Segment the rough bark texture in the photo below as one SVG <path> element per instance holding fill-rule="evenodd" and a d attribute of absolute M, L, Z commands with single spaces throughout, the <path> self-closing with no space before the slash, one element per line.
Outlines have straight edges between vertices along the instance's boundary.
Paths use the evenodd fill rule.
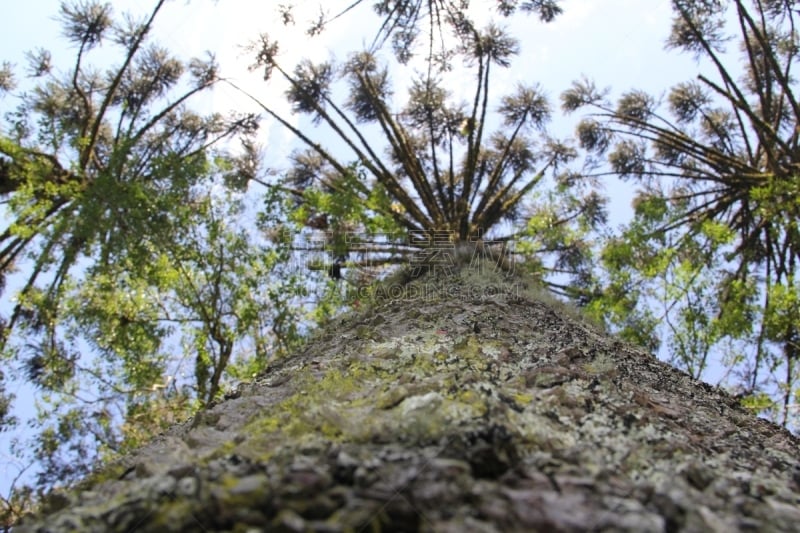
<path fill-rule="evenodd" d="M 499 276 L 486 263 L 446 275 L 429 275 L 384 289 L 364 312 L 339 319 L 317 335 L 301 352 L 274 365 L 261 380 L 241 387 L 236 395 L 89 480 L 81 490 L 51 498 L 50 514 L 28 519 L 14 531 L 578 531 L 797 531 L 800 526 L 800 453 L 797 439 L 782 429 L 743 411 L 734 399 L 599 331 L 567 308 L 540 296 L 522 277 Z"/>

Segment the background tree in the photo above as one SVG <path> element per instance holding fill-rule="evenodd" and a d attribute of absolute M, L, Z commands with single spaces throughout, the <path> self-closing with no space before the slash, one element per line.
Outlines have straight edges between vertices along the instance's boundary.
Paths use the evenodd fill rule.
<path fill-rule="evenodd" d="M 589 81 L 578 82 L 563 95 L 563 107 L 569 112 L 584 106 L 595 111 L 578 126 L 577 135 L 584 147 L 595 155 L 607 154 L 610 172 L 643 185 L 635 202 L 635 218 L 622 235 L 609 241 L 603 259 L 609 272 L 604 297 L 594 302 L 594 309 L 641 341 L 657 337 L 658 324 L 669 341 L 672 360 L 699 378 L 705 374 L 713 351 L 747 403 L 785 426 L 797 428 L 798 382 L 798 261 L 800 250 L 797 195 L 800 186 L 798 150 L 800 107 L 794 70 L 798 58 L 797 9 L 792 2 L 760 0 L 702 1 L 673 0 L 675 18 L 667 46 L 694 54 L 712 68 L 692 81 L 676 84 L 669 92 L 663 106 L 653 97 L 638 90 L 625 93 L 613 107 Z M 741 59 L 738 75 L 731 52 L 724 46 L 736 42 Z"/>

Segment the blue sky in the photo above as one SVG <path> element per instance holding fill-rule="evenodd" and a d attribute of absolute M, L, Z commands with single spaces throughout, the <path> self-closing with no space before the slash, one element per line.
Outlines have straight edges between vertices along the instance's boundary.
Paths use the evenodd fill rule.
<path fill-rule="evenodd" d="M 662 49 L 670 24 L 669 0 L 563 0 L 564 14 L 552 24 L 542 24 L 534 17 L 516 16 L 510 20 L 497 20 L 521 41 L 521 53 L 511 69 L 495 71 L 497 95 L 519 82 L 540 83 L 556 106 L 559 93 L 581 76 L 590 77 L 601 87 L 611 86 L 613 95 L 632 88 L 642 89 L 661 97 L 670 85 L 694 77 L 699 69 L 690 57 Z M 370 10 L 371 0 L 364 2 L 364 6 L 333 24 L 323 36 L 311 39 L 304 34 L 305 25 L 302 21 L 317 14 L 318 0 L 298 0 L 297 26 L 287 30 L 278 25 L 276 6 L 284 1 L 232 0 L 171 0 L 159 17 L 155 32 L 157 40 L 182 58 L 200 55 L 209 50 L 217 56 L 224 74 L 267 102 L 281 101 L 281 91 L 264 85 L 257 73 L 247 73 L 250 60 L 240 47 L 263 31 L 269 31 L 282 42 L 283 63 L 290 66 L 301 57 L 324 59 L 345 50 L 357 50 L 370 41 L 376 25 Z M 74 59 L 74 51 L 60 37 L 60 29 L 56 20 L 59 2 L 55 0 L 8 1 L 0 27 L 0 61 L 9 61 L 23 71 L 25 51 L 43 47 L 53 52 L 54 65 L 66 71 Z M 231 89 L 222 87 L 212 94 L 194 102 L 194 106 L 223 112 L 233 109 L 255 109 L 252 104 Z M 293 141 L 287 132 L 264 121 L 262 133 L 268 154 L 276 154 L 278 159 L 291 150 Z M 632 185 L 609 179 L 605 184 L 606 192 L 615 200 L 612 204 L 612 219 L 618 223 L 624 220 Z M 6 494 L 8 480 L 16 474 L 18 466 L 6 453 L 9 439 L 24 435 L 22 429 L 0 435 L 0 493 Z M 115 1 L 111 3 L 117 12 L 129 9 L 141 16 L 156 2 L 141 0 Z M 576 117 L 560 118 L 556 112 L 552 131 L 558 136 L 568 136 L 576 121 Z M 21 408 L 28 395 L 24 389 L 11 387 Z M 0 104 L 0 111 L 14 106 L 13 97 L 7 97 Z M 327 6 L 346 6 L 351 0 L 324 1 Z M 488 0 L 472 0 L 475 6 L 495 3 Z"/>

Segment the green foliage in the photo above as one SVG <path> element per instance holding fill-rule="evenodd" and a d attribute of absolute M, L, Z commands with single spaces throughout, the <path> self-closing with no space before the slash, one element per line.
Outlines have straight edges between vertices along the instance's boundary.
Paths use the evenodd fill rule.
<path fill-rule="evenodd" d="M 748 396 L 742 399 L 742 405 L 749 410 L 755 413 L 762 413 L 774 410 L 777 406 L 773 399 L 768 395 L 764 393 L 761 393 L 750 396 Z"/>
<path fill-rule="evenodd" d="M 28 290 L 19 303 L 26 313 L 38 318 L 20 323 L 18 337 L 26 339 L 18 352 L 26 363 L 29 378 L 44 394 L 40 405 L 41 427 L 35 457 L 44 468 L 38 482 L 45 485 L 81 477 L 95 460 L 133 449 L 173 424 L 220 398 L 233 380 L 250 379 L 264 371 L 268 362 L 286 352 L 300 340 L 292 298 L 302 291 L 297 276 L 279 277 L 281 267 L 287 260 L 288 250 L 257 242 L 252 234 L 242 231 L 246 210 L 241 198 L 210 183 L 206 191 L 194 187 L 193 202 L 164 211 L 164 228 L 142 235 L 135 246 L 121 247 L 108 261 L 87 266 L 79 281 L 66 276 L 57 299 L 38 289 Z M 79 451 L 80 460 L 66 458 Z"/>
<path fill-rule="evenodd" d="M 800 287 L 793 278 L 788 278 L 785 284 L 769 286 L 766 298 L 768 302 L 763 317 L 764 335 L 766 339 L 779 343 L 786 340 L 795 344 L 797 321 L 800 316 Z"/>

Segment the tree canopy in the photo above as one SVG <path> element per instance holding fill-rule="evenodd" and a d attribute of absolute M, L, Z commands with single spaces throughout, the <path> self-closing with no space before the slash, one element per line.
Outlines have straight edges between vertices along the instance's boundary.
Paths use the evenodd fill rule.
<path fill-rule="evenodd" d="M 517 85 L 515 91 L 496 100 L 490 97 L 492 69 L 509 67 L 518 51 L 517 41 L 493 25 L 483 30 L 465 29 L 457 49 L 472 80 L 471 94 L 463 102 L 444 89 L 446 73 L 433 78 L 424 73 L 412 78 L 405 103 L 397 105 L 389 69 L 375 54 L 363 51 L 351 54 L 344 63 L 302 61 L 291 70 L 279 64 L 279 45 L 264 34 L 251 47 L 255 60 L 252 68 L 262 71 L 266 82 L 283 81 L 292 110 L 309 118 L 312 126 L 324 127 L 347 149 L 335 152 L 316 140 L 312 132 L 293 123 L 253 95 L 264 111 L 294 133 L 306 148 L 291 155 L 291 165 L 277 186 L 291 195 L 296 206 L 291 218 L 302 226 L 327 231 L 331 254 L 345 258 L 352 250 L 362 255 L 379 254 L 368 262 L 394 261 L 397 255 L 413 256 L 433 247 L 458 247 L 460 243 L 493 242 L 503 247 L 520 239 L 520 253 L 530 257 L 528 267 L 585 277 L 589 248 L 583 237 L 605 219 L 603 200 L 595 191 L 580 187 L 566 166 L 577 154 L 569 144 L 547 135 L 546 126 L 551 116 L 551 107 L 540 86 Z M 372 242 L 375 233 L 399 238 L 399 242 Z M 557 182 L 557 187 L 543 193 L 546 177 Z M 534 190 L 544 195 L 539 202 L 531 202 Z M 508 253 L 486 248 L 486 253 Z M 503 229 L 504 221 L 517 223 Z M 547 264 L 542 256 L 554 256 Z"/>

